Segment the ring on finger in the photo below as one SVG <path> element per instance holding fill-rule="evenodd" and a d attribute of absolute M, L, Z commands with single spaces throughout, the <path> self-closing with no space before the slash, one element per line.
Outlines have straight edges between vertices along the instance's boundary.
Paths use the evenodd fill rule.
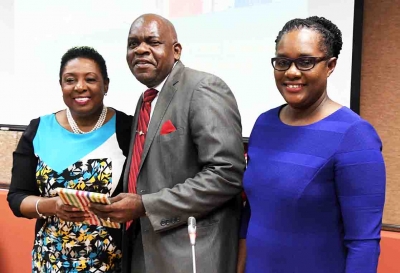
<path fill-rule="evenodd" d="M 107 216 L 107 220 L 105 221 L 110 222 L 111 221 L 109 216 L 108 218 Z"/>

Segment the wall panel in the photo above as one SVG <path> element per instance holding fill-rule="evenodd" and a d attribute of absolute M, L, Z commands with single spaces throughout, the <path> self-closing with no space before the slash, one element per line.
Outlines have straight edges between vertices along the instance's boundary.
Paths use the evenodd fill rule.
<path fill-rule="evenodd" d="M 364 0 L 364 7 L 363 43 L 362 58 L 361 85 L 361 116 L 371 122 L 378 132 L 383 142 L 383 150 L 387 171 L 387 188 L 386 201 L 383 222 L 387 224 L 400 225 L 400 96 L 399 79 L 400 51 L 400 0 L 388 0 L 384 1 L 370 0 Z"/>

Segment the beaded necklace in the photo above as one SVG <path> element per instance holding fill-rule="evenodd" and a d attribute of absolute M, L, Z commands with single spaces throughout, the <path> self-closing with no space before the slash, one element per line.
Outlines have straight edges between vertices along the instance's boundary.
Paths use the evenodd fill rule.
<path fill-rule="evenodd" d="M 107 113 L 107 107 L 103 105 L 103 109 L 96 124 L 95 125 L 89 132 L 85 132 L 80 129 L 75 121 L 72 116 L 69 108 L 66 109 L 66 114 L 68 122 L 72 130 L 75 134 L 85 134 L 90 133 L 99 128 L 102 126 L 105 120 Z"/>

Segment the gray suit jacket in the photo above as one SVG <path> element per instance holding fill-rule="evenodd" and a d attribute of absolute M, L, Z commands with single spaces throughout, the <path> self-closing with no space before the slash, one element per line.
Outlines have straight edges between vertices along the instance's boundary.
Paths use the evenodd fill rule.
<path fill-rule="evenodd" d="M 147 215 L 136 222 L 140 227 L 140 235 L 133 240 L 133 253 L 124 253 L 124 272 L 170 273 L 185 272 L 192 272 L 192 263 L 191 248 L 187 228 L 187 220 L 190 215 L 197 218 L 196 260 L 198 272 L 215 273 L 234 273 L 236 267 L 240 212 L 240 193 L 242 189 L 242 177 L 245 166 L 241 129 L 241 120 L 236 101 L 229 87 L 220 79 L 213 75 L 187 68 L 179 61 L 170 74 L 158 98 L 148 129 L 137 181 L 137 193 L 141 194 Z M 177 131 L 160 136 L 161 126 L 170 119 Z M 139 99 L 133 129 L 137 129 L 137 119 L 142 100 Z M 129 168 L 125 168 L 124 191 L 127 191 Z M 131 154 L 129 154 L 126 166 L 130 166 Z M 136 133 L 132 134 L 131 151 Z M 125 251 L 127 243 L 132 243 L 125 240 Z"/>

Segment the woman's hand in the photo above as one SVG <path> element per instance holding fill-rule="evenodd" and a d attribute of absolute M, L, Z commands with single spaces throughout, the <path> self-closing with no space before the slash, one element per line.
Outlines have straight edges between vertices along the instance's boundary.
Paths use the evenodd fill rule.
<path fill-rule="evenodd" d="M 56 197 L 55 215 L 61 219 L 65 221 L 77 222 L 81 222 L 89 218 L 90 218 L 90 214 L 86 211 L 82 211 L 78 208 L 70 205 L 64 204 L 60 198 Z"/>

